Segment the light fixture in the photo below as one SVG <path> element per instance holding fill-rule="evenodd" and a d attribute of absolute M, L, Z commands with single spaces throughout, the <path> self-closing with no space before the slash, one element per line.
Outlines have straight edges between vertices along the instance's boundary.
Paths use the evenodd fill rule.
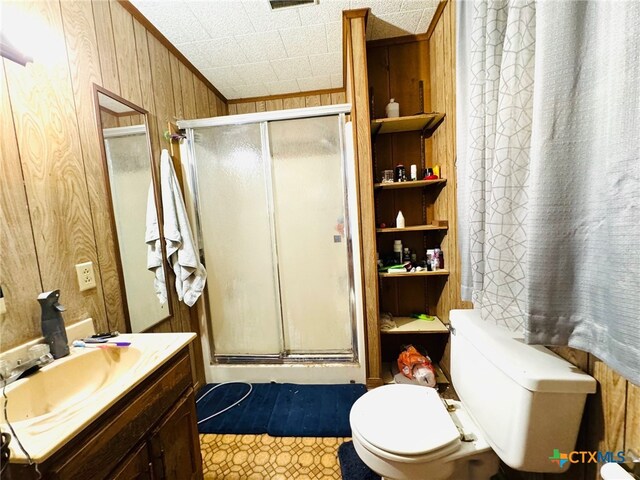
<path fill-rule="evenodd" d="M 33 62 L 33 58 L 26 55 L 19 51 L 6 37 L 1 31 L 0 33 L 0 56 L 24 66 L 29 62 Z"/>
<path fill-rule="evenodd" d="M 318 0 L 268 0 L 272 10 L 276 10 L 285 8 L 296 7 L 307 5 L 314 5 L 318 4 Z"/>

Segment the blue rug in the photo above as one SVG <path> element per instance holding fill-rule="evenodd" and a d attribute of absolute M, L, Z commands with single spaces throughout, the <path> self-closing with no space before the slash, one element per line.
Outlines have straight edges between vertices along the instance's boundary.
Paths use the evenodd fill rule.
<path fill-rule="evenodd" d="M 238 405 L 223 413 L 198 425 L 200 433 L 238 434 L 262 434 L 267 433 L 272 436 L 287 437 L 350 437 L 349 412 L 354 402 L 366 392 L 366 386 L 359 384 L 331 385 L 253 384 L 253 392 Z M 197 413 L 199 421 L 229 406 L 244 396 L 248 390 L 248 386 L 243 384 L 231 384 L 219 387 L 197 403 Z M 200 398 L 215 385 L 209 383 L 198 392 L 196 399 Z"/>
<path fill-rule="evenodd" d="M 343 480 L 379 480 L 382 478 L 370 469 L 358 456 L 353 445 L 353 442 L 349 441 L 342 444 L 338 450 L 338 456 Z"/>
<path fill-rule="evenodd" d="M 351 431 L 349 421 L 349 412 L 354 402 L 366 392 L 366 386 L 359 384 L 329 385 L 308 385 L 282 384 L 268 427 L 267 432 L 270 436 L 319 437 L 351 437 Z"/>
<path fill-rule="evenodd" d="M 198 425 L 199 433 L 238 434 L 262 434 L 267 432 L 267 428 L 281 385 L 273 383 L 253 384 L 253 389 L 250 395 L 241 403 L 220 415 Z M 231 405 L 245 395 L 249 389 L 248 385 L 240 384 L 221 385 L 197 403 L 197 415 L 199 421 Z M 198 392 L 196 399 L 200 398 L 214 386 L 214 384 L 207 384 Z"/>

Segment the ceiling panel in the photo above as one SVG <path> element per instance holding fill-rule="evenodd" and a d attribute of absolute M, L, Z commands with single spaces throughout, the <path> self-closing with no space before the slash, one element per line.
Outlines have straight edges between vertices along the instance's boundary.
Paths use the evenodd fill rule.
<path fill-rule="evenodd" d="M 302 92 L 342 86 L 342 10 L 365 8 L 371 8 L 367 30 L 367 40 L 423 33 L 427 30 L 440 0 L 319 0 L 317 5 L 271 10 L 267 0 L 174 0 L 168 1 L 130 0 L 202 73 L 229 99 Z"/>

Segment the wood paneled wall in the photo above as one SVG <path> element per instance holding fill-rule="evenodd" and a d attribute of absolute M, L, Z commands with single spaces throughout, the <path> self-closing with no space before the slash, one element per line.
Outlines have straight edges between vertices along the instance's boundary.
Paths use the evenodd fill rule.
<path fill-rule="evenodd" d="M 557 348 L 556 352 L 594 377 L 598 382 L 598 393 L 588 397 L 577 450 L 624 451 L 632 449 L 640 453 L 640 388 L 622 378 L 597 358 L 584 352 L 568 348 Z M 449 0 L 429 40 L 429 50 L 431 101 L 431 110 L 446 112 L 446 118 L 430 141 L 429 146 L 434 163 L 441 165 L 444 177 L 455 178 L 456 145 L 455 140 L 455 3 Z M 560 479 L 575 480 L 598 480 L 597 464 L 591 463 L 584 465 L 576 464 L 564 475 L 525 474 L 509 471 L 508 478 L 522 480 Z M 447 288 L 441 297 L 448 308 L 459 308 L 464 305 L 460 300 L 460 283 L 459 268 L 449 276 Z M 435 207 L 440 209 L 442 218 L 455 219 L 455 182 L 450 182 L 440 195 L 446 193 L 447 199 Z M 449 261 L 458 263 L 455 223 L 451 221 L 445 250 L 448 254 Z"/>
<path fill-rule="evenodd" d="M 44 56 L 34 52 L 35 61 L 26 68 L 4 59 L 0 67 L 0 229 L 0 280 L 8 310 L 0 330 L 0 350 L 5 350 L 40 335 L 40 312 L 36 297 L 40 292 L 58 288 L 62 291 L 61 301 L 67 308 L 64 317 L 67 325 L 91 316 L 98 330 L 126 330 L 110 217 L 110 200 L 107 196 L 93 94 L 94 82 L 148 110 L 153 155 L 157 165 L 161 149 L 169 144 L 162 138 L 168 123 L 183 118 L 209 117 L 228 113 L 225 100 L 220 98 L 117 1 L 66 1 L 14 2 L 26 20 L 25 29 L 39 28 L 49 33 Z M 174 318 L 158 326 L 155 331 L 193 331 L 189 309 L 173 297 Z M 94 263 L 98 288 L 79 293 L 74 265 L 88 260 Z"/>
<path fill-rule="evenodd" d="M 228 112 L 231 115 L 288 109 L 340 104 L 345 102 L 345 94 L 344 90 L 341 91 L 331 90 L 326 91 L 310 92 L 312 94 L 288 95 L 264 97 L 257 99 L 248 99 L 245 101 L 242 99 L 229 101 Z"/>

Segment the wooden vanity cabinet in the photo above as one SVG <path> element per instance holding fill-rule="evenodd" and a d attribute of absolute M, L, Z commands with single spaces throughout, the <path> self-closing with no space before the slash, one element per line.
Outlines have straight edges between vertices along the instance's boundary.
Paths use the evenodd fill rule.
<path fill-rule="evenodd" d="M 172 480 L 201 479 L 203 475 L 189 353 L 187 346 L 164 365 L 71 440 L 50 458 L 38 466 L 43 479 L 66 480 L 90 479 L 147 480 Z M 28 480 L 38 478 L 35 468 L 11 463 L 9 480 Z"/>

